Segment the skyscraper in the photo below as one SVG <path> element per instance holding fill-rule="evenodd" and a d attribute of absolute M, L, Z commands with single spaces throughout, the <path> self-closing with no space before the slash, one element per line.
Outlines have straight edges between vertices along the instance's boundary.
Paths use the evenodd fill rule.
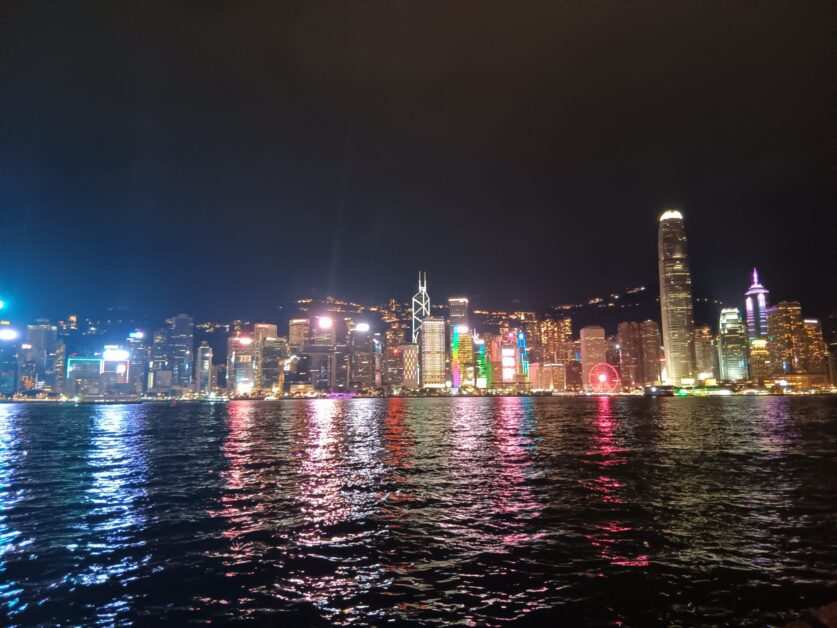
<path fill-rule="evenodd" d="M 305 318 L 295 318 L 290 320 L 289 325 L 288 344 L 291 351 L 295 352 L 299 352 L 306 343 L 309 331 L 309 319 Z"/>
<path fill-rule="evenodd" d="M 594 366 L 606 362 L 607 342 L 604 328 L 597 326 L 586 326 L 581 329 L 580 334 L 582 374 L 582 385 L 586 391 L 590 389 L 589 376 L 590 372 Z"/>
<path fill-rule="evenodd" d="M 738 381 L 747 379 L 748 375 L 747 346 L 747 330 L 738 308 L 723 308 L 720 313 L 718 346 L 720 379 L 727 381 Z"/>
<path fill-rule="evenodd" d="M 180 389 L 188 389 L 192 387 L 192 371 L 193 361 L 192 357 L 194 340 L 194 327 L 192 317 L 184 314 L 179 314 L 167 320 L 169 327 L 169 363 L 172 373 L 172 387 Z"/>
<path fill-rule="evenodd" d="M 213 350 L 206 341 L 202 341 L 197 349 L 196 353 L 194 373 L 194 386 L 195 392 L 199 395 L 208 395 L 213 389 L 212 373 Z"/>
<path fill-rule="evenodd" d="M 232 336 L 227 339 L 227 388 L 231 393 L 240 394 L 249 394 L 257 387 L 256 377 L 259 369 L 260 351 L 251 337 L 241 336 Z"/>
<path fill-rule="evenodd" d="M 618 325 L 617 329 L 619 344 L 619 360 L 622 385 L 629 389 L 642 384 L 642 359 L 640 325 L 634 322 L 623 322 Z"/>
<path fill-rule="evenodd" d="M 443 318 L 433 317 L 425 317 L 421 323 L 420 344 L 420 375 L 422 388 L 445 388 L 445 359 L 446 355 L 445 334 L 445 322 Z"/>
<path fill-rule="evenodd" d="M 419 354 L 419 348 L 417 344 L 408 343 L 400 346 L 399 350 L 402 358 L 402 380 L 399 385 L 406 389 L 414 390 L 419 388 L 420 381 L 419 374 L 420 367 Z"/>
<path fill-rule="evenodd" d="M 455 326 L 463 326 L 467 328 L 469 327 L 469 300 L 464 297 L 454 297 L 448 299 L 449 319 L 452 328 Z"/>
<path fill-rule="evenodd" d="M 278 328 L 276 324 L 262 323 L 255 323 L 253 326 L 253 340 L 260 346 L 262 346 L 266 338 L 278 338 Z"/>
<path fill-rule="evenodd" d="M 717 377 L 717 372 L 716 365 L 718 361 L 718 353 L 716 349 L 714 337 L 710 326 L 704 325 L 695 329 L 695 347 L 697 379 L 704 380 Z"/>
<path fill-rule="evenodd" d="M 426 318 L 430 316 L 430 299 L 427 290 L 427 283 L 426 274 L 419 271 L 418 292 L 412 297 L 412 343 L 419 343 L 419 334 L 422 323 Z"/>
<path fill-rule="evenodd" d="M 749 289 L 746 293 L 745 302 L 747 330 L 749 339 L 766 339 L 768 335 L 767 324 L 767 300 L 769 292 L 765 287 L 760 284 L 757 271 L 754 267 L 752 275 L 752 283 Z"/>
<path fill-rule="evenodd" d="M 805 373 L 805 331 L 799 302 L 783 301 L 767 310 L 768 328 L 768 345 L 772 370 L 775 375 Z"/>
<path fill-rule="evenodd" d="M 653 384 L 661 380 L 661 366 L 663 359 L 661 349 L 662 343 L 658 324 L 652 320 L 648 320 L 640 323 L 640 335 L 642 355 L 642 374 L 641 381 L 645 384 Z"/>
<path fill-rule="evenodd" d="M 804 354 L 804 368 L 806 373 L 811 373 L 824 374 L 828 372 L 828 348 L 824 340 L 821 323 L 818 319 L 803 319 L 803 325 L 805 341 Z"/>
<path fill-rule="evenodd" d="M 695 375 L 694 323 L 690 273 L 687 252 L 687 242 L 682 214 L 676 210 L 666 210 L 659 218 L 658 249 L 661 311 L 667 380 L 675 384 L 690 383 L 694 381 Z"/>

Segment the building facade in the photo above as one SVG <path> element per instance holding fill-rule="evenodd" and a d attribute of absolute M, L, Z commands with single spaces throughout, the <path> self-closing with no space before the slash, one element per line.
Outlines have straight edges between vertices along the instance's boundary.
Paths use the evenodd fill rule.
<path fill-rule="evenodd" d="M 659 219 L 658 252 L 662 330 L 666 369 L 666 380 L 676 385 L 694 382 L 696 374 L 694 340 L 694 325 L 691 278 L 687 250 L 687 241 L 682 213 L 676 210 L 666 210 Z"/>

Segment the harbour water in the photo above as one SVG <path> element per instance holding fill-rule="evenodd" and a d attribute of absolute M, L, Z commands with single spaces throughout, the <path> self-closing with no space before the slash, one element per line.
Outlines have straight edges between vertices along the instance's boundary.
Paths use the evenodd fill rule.
<path fill-rule="evenodd" d="M 244 619 L 283 624 L 506 623 L 622 624 L 637 626 L 680 624 L 782 624 L 803 610 L 837 599 L 837 397 L 633 398 L 512 398 L 372 399 L 88 406 L 0 404 L 0 619 L 4 623 L 114 624 Z"/>

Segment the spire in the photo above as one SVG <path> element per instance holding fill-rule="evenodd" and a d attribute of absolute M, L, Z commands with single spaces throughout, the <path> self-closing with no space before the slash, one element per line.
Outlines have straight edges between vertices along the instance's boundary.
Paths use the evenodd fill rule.
<path fill-rule="evenodd" d="M 753 284 L 751 285 L 755 286 L 759 285 L 759 283 L 757 270 L 754 266 L 753 271 Z"/>

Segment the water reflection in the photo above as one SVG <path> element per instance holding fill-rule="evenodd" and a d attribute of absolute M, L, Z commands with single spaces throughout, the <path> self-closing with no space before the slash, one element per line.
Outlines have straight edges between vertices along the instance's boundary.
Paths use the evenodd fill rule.
<path fill-rule="evenodd" d="M 19 456 L 16 426 L 16 406 L 9 404 L 0 404 L 0 599 L 5 612 L 11 615 L 25 609 L 25 605 L 21 608 L 21 594 L 24 590 L 6 574 L 6 555 L 14 551 L 16 541 L 20 533 L 8 523 L 8 514 L 22 498 L 22 491 L 14 490 L 14 478 Z"/>
<path fill-rule="evenodd" d="M 490 491 L 495 509 L 508 524 L 503 539 L 504 545 L 522 545 L 533 541 L 543 536 L 543 532 L 526 532 L 528 521 L 537 517 L 541 511 L 541 503 L 534 497 L 531 485 L 532 481 L 542 474 L 532 464 L 531 456 L 535 448 L 535 419 L 532 409 L 533 399 L 518 397 L 501 398 L 495 423 L 494 439 L 497 446 L 497 474 Z"/>
<path fill-rule="evenodd" d="M 141 426 L 137 424 L 139 417 L 132 414 L 132 407 L 123 404 L 97 407 L 93 420 L 93 430 L 87 462 L 92 478 L 91 486 L 87 491 L 87 500 L 91 507 L 85 523 L 85 541 L 82 548 L 68 547 L 71 551 L 80 550 L 85 565 L 82 572 L 71 578 L 74 583 L 90 586 L 119 581 L 123 584 L 137 577 L 141 566 L 150 560 L 149 550 L 138 532 L 147 524 L 141 506 L 146 498 L 145 481 L 147 469 L 141 438 Z M 116 594 L 96 612 L 100 621 L 109 621 L 127 610 L 131 601 L 131 596 Z"/>
<path fill-rule="evenodd" d="M 613 411 L 614 399 L 608 396 L 598 396 L 597 401 L 597 412 L 594 424 L 592 447 L 587 453 L 589 463 L 595 466 L 599 472 L 596 477 L 583 484 L 600 502 L 599 509 L 605 518 L 605 523 L 596 522 L 592 527 L 594 531 L 586 536 L 599 552 L 601 558 L 613 565 L 625 567 L 646 567 L 649 563 L 648 555 L 631 549 L 636 542 L 634 529 L 630 523 L 621 516 L 626 502 L 624 495 L 625 483 L 615 477 L 619 467 L 625 466 L 628 461 L 623 440 L 619 432 L 619 426 Z"/>

